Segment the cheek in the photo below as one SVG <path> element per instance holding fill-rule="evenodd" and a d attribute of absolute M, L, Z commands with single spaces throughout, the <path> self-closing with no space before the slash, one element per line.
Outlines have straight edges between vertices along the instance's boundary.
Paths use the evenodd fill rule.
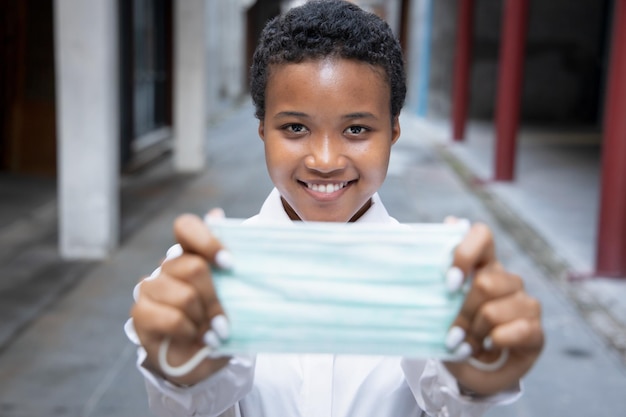
<path fill-rule="evenodd" d="M 386 177 L 390 155 L 390 151 L 389 146 L 382 144 L 381 145 L 369 146 L 360 152 L 360 159 L 363 163 L 361 167 L 371 178 L 383 179 Z"/>
<path fill-rule="evenodd" d="M 293 147 L 283 141 L 267 140 L 265 143 L 265 154 L 267 167 L 270 173 L 280 173 L 288 170 L 290 166 L 296 163 L 297 155 Z"/>

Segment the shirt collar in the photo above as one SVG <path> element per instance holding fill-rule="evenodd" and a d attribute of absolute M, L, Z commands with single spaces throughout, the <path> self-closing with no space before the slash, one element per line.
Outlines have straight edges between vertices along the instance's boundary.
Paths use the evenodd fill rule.
<path fill-rule="evenodd" d="M 268 221 L 284 223 L 291 222 L 291 220 L 285 211 L 282 203 L 279 191 L 275 187 L 263 204 L 258 215 L 258 220 L 263 221 Z M 357 220 L 357 223 L 398 223 L 396 219 L 392 218 L 388 213 L 377 192 L 372 197 L 372 204 L 368 210 Z"/>

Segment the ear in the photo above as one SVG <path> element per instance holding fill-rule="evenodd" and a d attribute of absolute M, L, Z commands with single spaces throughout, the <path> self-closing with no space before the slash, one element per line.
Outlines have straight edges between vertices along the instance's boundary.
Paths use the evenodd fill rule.
<path fill-rule="evenodd" d="M 260 119 L 258 129 L 258 134 L 261 139 L 261 140 L 265 141 L 264 125 L 264 121 Z"/>
<path fill-rule="evenodd" d="M 400 136 L 401 132 L 399 120 L 399 116 L 395 116 L 393 119 L 392 124 L 392 134 L 391 143 L 392 145 L 396 143 Z"/>

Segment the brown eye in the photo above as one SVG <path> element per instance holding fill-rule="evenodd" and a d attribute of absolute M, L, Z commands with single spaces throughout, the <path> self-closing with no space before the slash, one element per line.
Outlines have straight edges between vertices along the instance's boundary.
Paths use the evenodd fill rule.
<path fill-rule="evenodd" d="M 352 135 L 359 135 L 364 133 L 368 130 L 364 127 L 362 126 L 351 126 L 346 129 L 346 133 Z"/>
<path fill-rule="evenodd" d="M 285 130 L 286 130 L 292 133 L 302 133 L 306 131 L 306 127 L 304 125 L 300 124 L 292 124 L 285 126 Z"/>

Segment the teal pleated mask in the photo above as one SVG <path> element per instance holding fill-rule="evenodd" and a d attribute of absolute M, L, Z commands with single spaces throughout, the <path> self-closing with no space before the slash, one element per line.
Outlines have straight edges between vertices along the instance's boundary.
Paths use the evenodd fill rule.
<path fill-rule="evenodd" d="M 242 225 L 240 220 L 224 219 L 210 225 L 212 231 L 233 256 L 233 268 L 229 270 L 213 269 L 213 278 L 218 296 L 227 314 L 230 327 L 229 338 L 211 350 L 211 356 L 259 353 L 316 353 L 392 355 L 454 359 L 445 346 L 446 335 L 463 302 L 464 292 L 449 293 L 446 285 L 445 276 L 452 263 L 454 249 L 468 229 L 465 225 L 431 224 L 390 225 L 386 224 L 295 223 L 267 225 Z"/>

